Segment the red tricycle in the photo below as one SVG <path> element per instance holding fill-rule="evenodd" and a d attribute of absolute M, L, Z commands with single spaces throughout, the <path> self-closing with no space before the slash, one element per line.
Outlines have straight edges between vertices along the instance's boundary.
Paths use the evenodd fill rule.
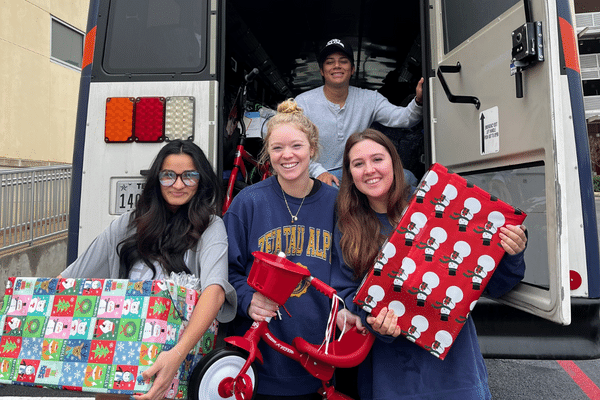
<path fill-rule="evenodd" d="M 278 304 L 283 305 L 301 280 L 305 280 L 317 290 L 332 299 L 332 309 L 323 343 L 313 345 L 300 337 L 296 337 L 291 344 L 281 341 L 270 332 L 268 325 L 270 318 L 261 322 L 254 322 L 249 330 L 242 336 L 234 336 L 224 339 L 228 346 L 213 351 L 204 357 L 194 370 L 190 383 L 190 399 L 195 400 L 206 400 L 224 399 L 247 400 L 252 399 L 257 385 L 257 377 L 253 363 L 257 359 L 262 363 L 262 356 L 258 348 L 259 340 L 264 339 L 269 346 L 280 353 L 300 363 L 312 375 L 322 381 L 323 385 L 320 393 L 324 399 L 333 400 L 351 399 L 336 390 L 331 383 L 335 368 L 349 368 L 357 365 L 364 360 L 374 342 L 374 337 L 371 333 L 363 334 L 353 328 L 341 335 L 339 339 L 334 339 L 339 298 L 336 294 L 336 290 L 310 274 L 308 270 L 280 256 L 254 251 L 254 261 L 248 279 L 249 285 Z"/>

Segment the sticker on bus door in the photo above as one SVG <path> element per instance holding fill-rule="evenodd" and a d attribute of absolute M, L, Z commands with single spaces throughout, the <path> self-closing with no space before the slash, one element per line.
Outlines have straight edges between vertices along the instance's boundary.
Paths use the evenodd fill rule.
<path fill-rule="evenodd" d="M 498 107 L 496 106 L 489 109 L 482 111 L 479 118 L 480 122 L 480 143 L 481 155 L 485 155 L 499 152 L 499 130 L 498 111 Z"/>

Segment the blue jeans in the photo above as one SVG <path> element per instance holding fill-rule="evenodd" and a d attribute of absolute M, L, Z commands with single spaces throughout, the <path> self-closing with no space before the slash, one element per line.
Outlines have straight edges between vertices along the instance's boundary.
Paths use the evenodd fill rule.
<path fill-rule="evenodd" d="M 340 168 L 342 167 L 331 170 L 328 171 L 328 172 L 333 175 L 339 180 L 340 184 L 341 184 L 343 172 L 343 168 Z M 340 188 L 334 184 L 336 183 L 333 183 L 333 187 L 338 188 Z"/>

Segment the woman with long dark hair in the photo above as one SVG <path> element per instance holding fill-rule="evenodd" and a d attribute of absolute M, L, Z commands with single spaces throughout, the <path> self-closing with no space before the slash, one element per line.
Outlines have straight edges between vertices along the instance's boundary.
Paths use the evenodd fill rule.
<path fill-rule="evenodd" d="M 444 360 L 438 359 L 405 338 L 399 338 L 401 332 L 393 311 L 384 307 L 377 316 L 355 308 L 358 317 L 343 310 L 338 316 L 338 323 L 356 324 L 360 328 L 366 326 L 378 336 L 368 357 L 358 368 L 358 388 L 361 400 L 384 399 L 443 399 L 447 400 L 490 399 L 486 368 L 479 346 L 473 321 L 469 317 L 455 340 L 452 348 Z M 347 266 L 342 269 L 355 278 L 355 285 L 350 294 L 344 293 L 349 304 L 361 280 L 373 266 L 379 250 L 400 220 L 403 211 L 407 205 L 408 189 L 406 185 L 400 159 L 391 141 L 379 131 L 368 129 L 364 132 L 352 134 L 346 143 L 343 158 L 343 176 L 337 203 L 339 216 L 338 227 L 341 233 L 340 248 Z M 500 228 L 500 243 L 506 252 L 485 289 L 490 297 L 498 297 L 509 291 L 523 278 L 525 269 L 524 255 L 527 239 L 524 226 L 507 225 Z"/>
<path fill-rule="evenodd" d="M 146 394 L 134 397 L 139 400 L 155 400 L 162 399 L 185 357 L 217 317 L 220 322 L 227 322 L 234 318 L 237 303 L 235 289 L 228 283 L 227 236 L 223 222 L 219 216 L 221 208 L 221 194 L 220 183 L 202 150 L 192 142 L 178 140 L 167 143 L 160 151 L 150 167 L 143 191 L 134 211 L 125 214 L 115 220 L 92 243 L 59 277 L 70 278 L 116 278 L 140 280 L 147 280 L 168 278 L 172 272 L 193 275 L 199 278 L 201 294 L 188 325 L 178 342 L 173 348 L 160 354 L 152 367 L 141 374 L 144 379 L 155 378 L 152 387 Z"/>

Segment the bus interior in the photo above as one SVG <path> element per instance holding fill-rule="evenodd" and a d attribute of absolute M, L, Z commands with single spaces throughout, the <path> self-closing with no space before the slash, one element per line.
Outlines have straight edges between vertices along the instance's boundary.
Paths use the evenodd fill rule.
<path fill-rule="evenodd" d="M 317 61 L 317 54 L 329 39 L 340 38 L 349 42 L 355 54 L 355 72 L 350 85 L 380 91 L 392 104 L 405 105 L 414 97 L 416 85 L 422 74 L 419 0 L 399 2 L 369 2 L 365 0 L 336 0 L 325 2 L 310 0 L 301 3 L 274 1 L 249 2 L 238 0 L 229 0 L 225 3 L 226 11 L 226 37 L 224 62 L 224 98 L 222 110 L 227 115 L 239 86 L 247 73 L 256 67 L 260 72 L 258 78 L 248 88 L 248 108 L 256 110 L 263 105 L 274 110 L 279 102 L 321 85 L 322 81 Z M 410 170 L 420 179 L 426 169 L 423 160 L 424 149 L 422 124 L 410 129 L 392 129 L 379 126 L 392 140 L 399 151 L 405 167 Z M 235 136 L 224 141 L 224 170 L 231 169 L 236 140 Z M 248 151 L 255 155 L 260 149 L 260 140 L 250 139 L 246 143 Z"/>

